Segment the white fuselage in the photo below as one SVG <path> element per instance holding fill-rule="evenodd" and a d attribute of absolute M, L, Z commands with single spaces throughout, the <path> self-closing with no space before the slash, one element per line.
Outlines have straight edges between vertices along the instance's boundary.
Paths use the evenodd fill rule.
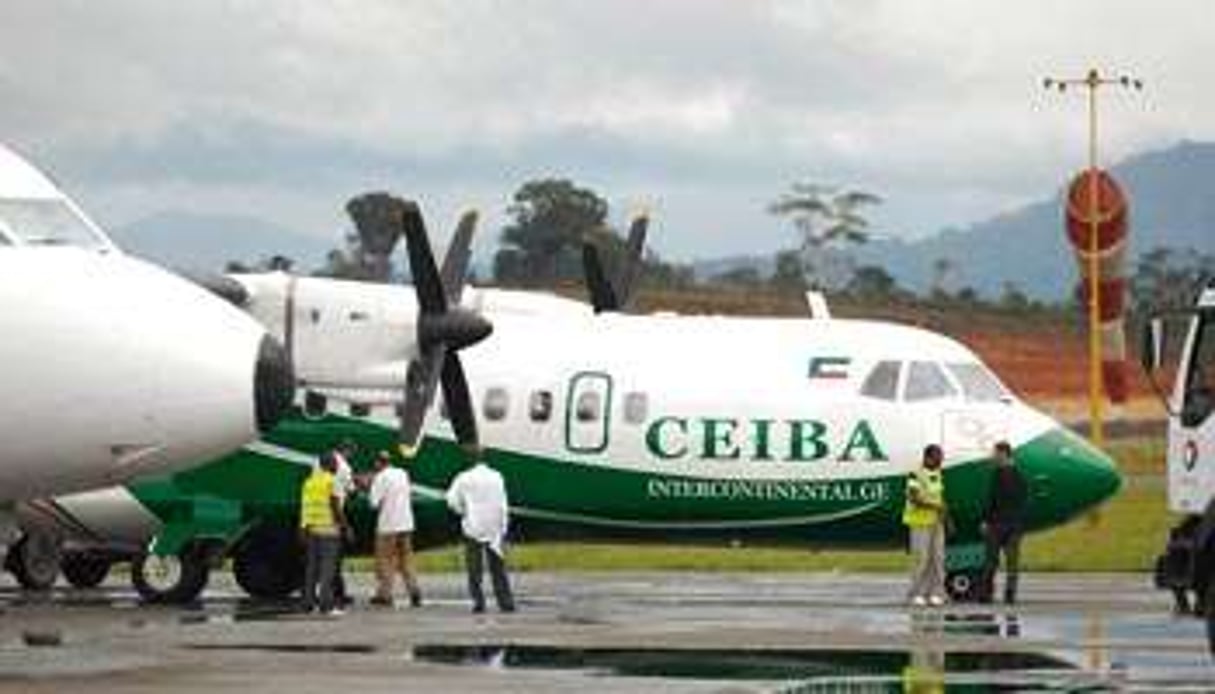
<path fill-rule="evenodd" d="M 184 279 L 119 251 L 58 188 L 14 153 L 0 146 L 0 351 L 0 381 L 7 389 L 0 401 L 0 504 L 43 495 L 74 491 L 126 481 L 139 474 L 170 471 L 220 455 L 257 437 L 258 360 L 266 355 L 266 331 L 245 314 Z"/>

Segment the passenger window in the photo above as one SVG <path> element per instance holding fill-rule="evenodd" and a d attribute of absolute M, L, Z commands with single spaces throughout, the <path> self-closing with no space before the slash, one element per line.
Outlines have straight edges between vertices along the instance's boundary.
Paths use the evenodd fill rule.
<path fill-rule="evenodd" d="M 910 402 L 942 398 L 955 394 L 955 390 L 939 366 L 935 363 L 917 361 L 910 364 L 907 382 L 903 399 Z"/>
<path fill-rule="evenodd" d="M 576 402 L 575 413 L 576 417 L 579 422 L 592 422 L 600 419 L 602 412 L 601 399 L 599 393 L 592 391 L 585 391 L 579 395 Z"/>
<path fill-rule="evenodd" d="M 371 411 L 371 407 L 368 403 L 353 402 L 349 404 L 349 412 L 351 416 L 356 417 L 364 418 L 369 416 Z"/>
<path fill-rule="evenodd" d="M 896 400 L 899 377 L 901 371 L 902 363 L 897 361 L 881 361 L 873 369 L 866 378 L 861 387 L 861 394 L 870 397 L 888 400 Z"/>
<path fill-rule="evenodd" d="M 529 399 L 529 417 L 532 422 L 545 422 L 549 420 L 551 416 L 553 403 L 552 393 L 545 390 L 541 390 L 532 392 Z"/>
<path fill-rule="evenodd" d="M 305 416 L 311 418 L 319 418 L 326 414 L 328 403 L 325 395 L 310 390 L 305 393 L 303 409 Z"/>
<path fill-rule="evenodd" d="M 483 407 L 483 414 L 486 419 L 492 421 L 502 421 L 507 415 L 509 400 L 509 396 L 506 388 L 496 387 L 491 387 L 486 392 Z"/>
<path fill-rule="evenodd" d="M 646 419 L 648 412 L 648 398 L 646 394 L 641 392 L 630 392 L 625 395 L 624 402 L 624 419 L 626 423 L 634 425 L 642 424 Z"/>

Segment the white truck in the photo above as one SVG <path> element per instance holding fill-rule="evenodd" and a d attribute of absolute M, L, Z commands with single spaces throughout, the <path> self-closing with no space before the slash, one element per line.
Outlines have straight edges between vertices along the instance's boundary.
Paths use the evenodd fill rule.
<path fill-rule="evenodd" d="M 1173 591 L 1179 611 L 1206 615 L 1213 648 L 1215 644 L 1215 280 L 1211 280 L 1201 292 L 1193 309 L 1153 317 L 1145 330 L 1141 356 L 1143 365 L 1154 385 L 1166 361 L 1166 353 L 1174 352 L 1168 345 L 1170 328 L 1183 328 L 1184 339 L 1176 360 L 1176 373 L 1171 390 L 1157 389 L 1165 403 L 1168 414 L 1167 451 L 1168 509 L 1180 516 L 1180 522 L 1171 530 L 1166 547 L 1156 562 L 1155 578 L 1157 587 Z"/>

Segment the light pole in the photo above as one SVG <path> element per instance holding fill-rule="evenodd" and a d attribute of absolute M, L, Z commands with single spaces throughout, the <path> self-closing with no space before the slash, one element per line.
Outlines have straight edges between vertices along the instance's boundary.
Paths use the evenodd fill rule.
<path fill-rule="evenodd" d="M 1139 79 L 1123 75 L 1116 77 L 1106 77 L 1093 67 L 1083 78 L 1061 78 L 1047 77 L 1042 81 L 1045 88 L 1066 92 L 1069 87 L 1085 87 L 1087 92 L 1089 135 L 1088 151 L 1089 169 L 1089 242 L 1087 263 L 1088 269 L 1089 347 L 1089 389 L 1090 435 L 1094 444 L 1099 447 L 1104 446 L 1104 434 L 1101 363 L 1102 359 L 1099 268 L 1098 258 L 1099 248 L 1099 206 L 1097 94 L 1100 88 L 1105 86 L 1142 89 L 1144 83 Z"/>

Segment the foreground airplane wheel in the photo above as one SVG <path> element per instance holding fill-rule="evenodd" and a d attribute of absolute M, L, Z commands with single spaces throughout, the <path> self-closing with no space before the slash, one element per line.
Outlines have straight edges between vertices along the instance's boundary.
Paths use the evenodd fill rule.
<path fill-rule="evenodd" d="M 73 555 L 64 558 L 62 562 L 62 572 L 67 581 L 74 587 L 83 589 L 94 588 L 100 585 L 107 577 L 111 568 L 111 561 L 102 557 L 83 555 Z"/>
<path fill-rule="evenodd" d="M 178 555 L 158 556 L 145 554 L 136 558 L 132 565 L 132 583 L 139 595 L 147 602 L 165 604 L 182 604 L 194 601 L 205 587 L 209 577 L 209 567 L 201 553 L 187 549 Z"/>
<path fill-rule="evenodd" d="M 237 584 L 252 597 L 269 600 L 282 600 L 301 587 L 303 579 L 304 558 L 299 546 L 294 529 L 271 526 L 260 526 L 250 531 L 233 556 L 233 573 Z"/>
<path fill-rule="evenodd" d="M 57 538 L 47 533 L 36 532 L 25 534 L 9 553 L 6 567 L 11 571 L 21 587 L 27 590 L 46 591 L 53 586 L 59 574 L 60 562 L 60 546 Z"/>

